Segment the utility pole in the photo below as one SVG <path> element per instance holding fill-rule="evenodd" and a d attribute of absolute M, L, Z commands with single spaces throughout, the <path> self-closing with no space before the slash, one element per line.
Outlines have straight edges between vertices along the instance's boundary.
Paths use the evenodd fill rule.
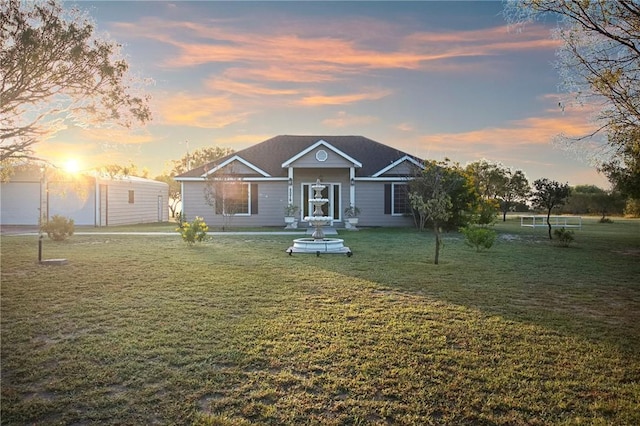
<path fill-rule="evenodd" d="M 191 159 L 189 149 L 189 141 L 187 140 L 183 142 L 179 142 L 182 144 L 184 143 L 186 146 L 186 148 L 187 170 L 191 170 Z"/>

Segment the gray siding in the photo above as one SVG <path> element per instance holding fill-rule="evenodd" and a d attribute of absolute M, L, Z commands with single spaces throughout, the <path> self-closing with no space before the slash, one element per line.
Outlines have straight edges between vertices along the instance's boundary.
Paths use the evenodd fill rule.
<path fill-rule="evenodd" d="M 217 227 L 228 226 L 238 226 L 242 227 L 251 226 L 284 226 L 284 209 L 287 204 L 287 183 L 283 181 L 267 181 L 253 182 L 246 180 L 247 184 L 257 184 L 258 196 L 258 214 L 236 215 L 230 218 L 219 214 L 215 214 L 214 208 L 207 203 L 204 196 L 206 184 L 202 182 L 183 182 L 183 200 L 184 212 L 188 221 L 192 221 L 194 217 L 201 216 L 209 226 Z"/>
<path fill-rule="evenodd" d="M 401 163 L 384 173 L 383 176 L 414 176 L 417 172 L 416 166 L 408 161 L 404 161 Z"/>
<path fill-rule="evenodd" d="M 205 182 L 183 182 L 183 203 L 187 220 L 191 221 L 196 216 L 203 217 L 207 224 L 214 227 L 231 226 L 235 227 L 254 226 L 284 226 L 284 208 L 287 203 L 287 181 L 259 181 L 258 186 L 258 214 L 246 215 L 238 215 L 226 221 L 224 216 L 214 214 L 214 209 L 206 203 L 204 196 Z M 385 214 L 384 197 L 384 186 L 386 182 L 382 180 L 373 182 L 356 181 L 355 190 L 355 204 L 361 210 L 358 227 L 375 226 L 413 226 L 413 219 L 408 217 Z M 349 205 L 350 191 L 349 170 L 342 168 L 308 169 L 295 169 L 293 183 L 294 204 L 300 207 L 298 214 L 298 220 L 302 223 L 302 192 L 303 184 L 314 183 L 320 176 L 323 183 L 340 184 L 340 220 L 333 224 L 341 227 L 344 220 L 344 209 Z M 305 226 L 304 222 L 299 226 Z"/>
<path fill-rule="evenodd" d="M 331 150 L 323 146 L 320 146 L 295 161 L 291 165 L 296 168 L 336 168 L 352 167 L 352 163 L 348 162 L 345 158 L 337 154 Z M 321 162 L 316 159 L 316 153 L 321 150 L 323 150 L 328 154 L 326 160 Z"/>
<path fill-rule="evenodd" d="M 386 182 L 356 182 L 356 206 L 360 209 L 359 222 L 358 227 L 374 226 L 399 227 L 413 225 L 413 219 L 409 217 L 385 214 L 384 195 L 384 186 Z"/>

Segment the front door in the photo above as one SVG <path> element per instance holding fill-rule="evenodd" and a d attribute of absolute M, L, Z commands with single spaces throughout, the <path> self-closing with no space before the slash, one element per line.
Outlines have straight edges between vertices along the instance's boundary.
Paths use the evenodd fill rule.
<path fill-rule="evenodd" d="M 330 200 L 321 207 L 324 216 L 328 216 L 337 221 L 341 220 L 340 210 L 340 184 L 334 183 L 329 183 L 321 182 L 326 187 L 321 191 L 322 198 Z M 302 218 L 313 215 L 314 207 L 312 201 L 315 195 L 314 191 L 311 187 L 315 183 L 305 183 L 302 188 L 303 200 L 302 206 L 303 204 Z"/>

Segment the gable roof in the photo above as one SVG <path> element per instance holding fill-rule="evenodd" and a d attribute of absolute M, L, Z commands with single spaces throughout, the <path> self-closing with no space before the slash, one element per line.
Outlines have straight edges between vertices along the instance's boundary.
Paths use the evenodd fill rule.
<path fill-rule="evenodd" d="M 324 147 L 334 152 L 348 161 L 353 164 L 354 167 L 362 167 L 362 164 L 357 160 L 351 157 L 333 146 L 322 139 L 314 144 L 308 147 L 291 158 L 286 160 L 282 165 L 283 168 L 287 168 L 298 159 L 304 156 L 315 149 L 319 147 Z"/>
<path fill-rule="evenodd" d="M 312 147 L 322 141 L 333 147 L 346 157 L 356 161 L 356 177 L 370 177 L 401 159 L 411 158 L 420 163 L 420 159 L 407 153 L 362 136 L 325 136 L 303 135 L 280 135 L 219 159 L 204 166 L 198 167 L 176 177 L 177 180 L 187 178 L 200 178 L 208 171 L 229 163 L 232 158 L 241 158 L 272 177 L 287 177 L 287 168 L 283 167 L 304 152 L 308 152 Z M 357 167 L 358 162 L 362 167 Z"/>

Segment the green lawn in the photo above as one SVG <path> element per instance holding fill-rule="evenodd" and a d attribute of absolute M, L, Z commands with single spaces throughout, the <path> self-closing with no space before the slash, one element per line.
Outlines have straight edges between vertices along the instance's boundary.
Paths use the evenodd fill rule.
<path fill-rule="evenodd" d="M 571 424 L 640 425 L 640 220 L 616 219 L 614 224 L 600 224 L 589 218 L 570 249 L 550 246 L 545 229 L 522 229 L 516 220 L 497 224 L 499 239 L 490 251 L 474 252 L 457 233 L 446 234 L 440 265 L 433 265 L 433 235 L 409 229 L 368 229 L 340 234 L 355 255 L 286 255 L 293 236 L 267 235 L 224 235 L 188 248 L 178 236 L 76 235 L 61 244 L 44 239 L 44 258 L 68 258 L 67 266 L 37 265 L 37 236 L 3 236 L 1 242 L 1 424 L 199 424 L 203 425 L 296 424 L 451 424 L 524 425 Z"/>

